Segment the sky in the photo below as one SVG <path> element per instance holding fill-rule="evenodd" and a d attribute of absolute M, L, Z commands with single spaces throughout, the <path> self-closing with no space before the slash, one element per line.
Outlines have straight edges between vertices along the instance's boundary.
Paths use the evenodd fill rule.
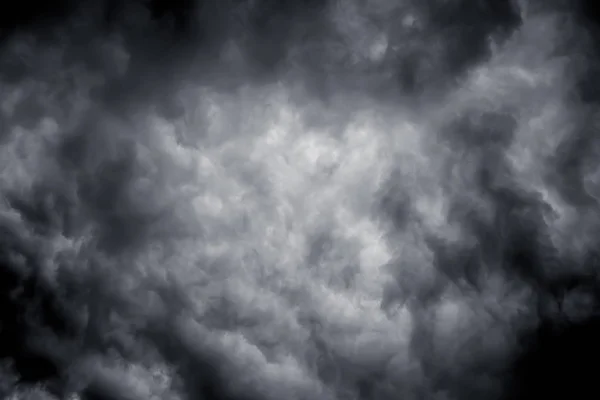
<path fill-rule="evenodd" d="M 600 355 L 599 281 L 600 115 L 598 16 L 591 2 L 554 0 L 174 0 L 53 0 L 41 5 L 23 0 L 0 12 L 0 397 L 12 400 L 388 400 L 506 400 L 598 397 L 594 365 Z"/>

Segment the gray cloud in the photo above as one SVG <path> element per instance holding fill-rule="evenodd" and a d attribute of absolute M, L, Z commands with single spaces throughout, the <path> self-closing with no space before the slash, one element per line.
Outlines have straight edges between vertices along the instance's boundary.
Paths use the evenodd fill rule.
<path fill-rule="evenodd" d="M 591 388 L 572 353 L 593 357 L 596 301 L 596 182 L 593 91 L 580 86 L 595 63 L 593 26 L 578 24 L 579 14 L 555 3 L 486 2 L 266 2 L 88 2 L 36 16 L 26 3 L 6 19 L 0 51 L 0 194 L 0 356 L 3 360 L 0 387 L 5 398 L 152 399 L 415 399 L 520 398 L 554 392 L 566 395 L 569 385 Z"/>

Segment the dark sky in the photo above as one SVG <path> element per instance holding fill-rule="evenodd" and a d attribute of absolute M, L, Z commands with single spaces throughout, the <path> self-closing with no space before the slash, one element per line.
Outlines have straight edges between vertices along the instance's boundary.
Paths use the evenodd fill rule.
<path fill-rule="evenodd" d="M 464 399 L 599 398 L 595 366 L 600 356 L 599 282 L 600 116 L 598 14 L 591 1 L 360 0 L 246 0 L 50 1 L 43 3 L 21 0 L 0 9 L 0 397 L 10 399 L 151 400 L 309 400 Z"/>

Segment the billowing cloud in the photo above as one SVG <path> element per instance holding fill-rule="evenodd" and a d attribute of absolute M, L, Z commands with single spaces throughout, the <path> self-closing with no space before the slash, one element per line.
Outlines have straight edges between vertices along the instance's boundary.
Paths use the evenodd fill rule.
<path fill-rule="evenodd" d="M 0 54 L 0 391 L 9 399 L 408 399 L 518 399 L 534 396 L 563 395 L 593 388 L 593 376 L 582 362 L 597 357 L 595 308 L 598 300 L 596 255 L 598 223 L 597 113 L 591 76 L 597 62 L 592 21 L 582 19 L 579 8 L 550 3 L 453 1 L 395 2 L 382 0 L 333 2 L 315 1 L 265 1 L 65 2 L 42 15 L 26 4 L 4 17 Z"/>

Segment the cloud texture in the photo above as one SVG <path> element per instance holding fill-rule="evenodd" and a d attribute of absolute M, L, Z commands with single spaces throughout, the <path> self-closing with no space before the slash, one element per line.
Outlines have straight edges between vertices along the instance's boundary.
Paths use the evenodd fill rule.
<path fill-rule="evenodd" d="M 593 362 L 600 353 L 597 342 L 599 197 L 600 193 L 598 91 L 593 81 L 598 59 L 594 20 L 583 17 L 587 4 L 555 1 L 271 1 L 111 1 L 57 2 L 40 11 L 26 1 L 4 14 L 0 59 L 0 393 L 6 399 L 166 400 L 351 399 L 517 399 L 571 396 L 594 390 Z"/>

